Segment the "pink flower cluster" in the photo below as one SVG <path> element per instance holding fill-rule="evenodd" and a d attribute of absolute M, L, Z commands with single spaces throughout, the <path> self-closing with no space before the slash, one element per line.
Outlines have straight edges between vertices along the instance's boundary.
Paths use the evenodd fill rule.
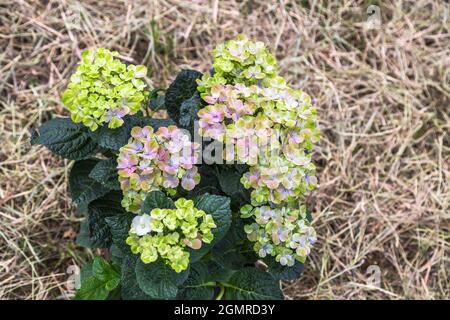
<path fill-rule="evenodd" d="M 117 169 L 122 190 L 124 194 L 124 206 L 128 209 L 138 207 L 142 199 L 140 193 L 158 190 L 162 188 L 171 189 L 178 187 L 181 180 L 181 187 L 186 190 L 192 190 L 200 180 L 200 176 L 197 168 L 194 164 L 198 161 L 198 145 L 190 141 L 189 135 L 175 126 L 161 127 L 155 132 L 151 126 L 142 127 L 134 127 L 131 132 L 131 137 L 127 145 L 123 146 L 120 150 Z"/>

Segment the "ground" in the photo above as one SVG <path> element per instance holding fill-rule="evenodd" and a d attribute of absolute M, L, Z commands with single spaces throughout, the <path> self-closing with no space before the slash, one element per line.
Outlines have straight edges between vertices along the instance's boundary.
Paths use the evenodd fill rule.
<path fill-rule="evenodd" d="M 399 1 L 219 1 L 145 0 L 47 1 L 0 1 L 0 238 L 0 299 L 52 299 L 69 297 L 73 292 L 68 284 L 74 265 L 82 265 L 93 253 L 75 245 L 74 239 L 81 223 L 68 199 L 67 179 L 70 162 L 51 155 L 45 148 L 29 146 L 30 130 L 53 116 L 67 116 L 68 112 L 60 104 L 60 96 L 84 48 L 101 46 L 119 51 L 123 59 L 148 66 L 154 86 L 165 88 L 181 68 L 189 67 L 204 72 L 211 68 L 210 50 L 217 44 L 240 33 L 267 43 L 278 58 L 281 73 L 292 85 L 310 94 L 317 109 L 322 138 L 314 153 L 320 185 L 306 200 L 312 209 L 319 240 L 300 280 L 283 284 L 287 299 L 450 299 L 449 131 L 450 123 L 450 16 L 448 3 L 439 0 Z"/>

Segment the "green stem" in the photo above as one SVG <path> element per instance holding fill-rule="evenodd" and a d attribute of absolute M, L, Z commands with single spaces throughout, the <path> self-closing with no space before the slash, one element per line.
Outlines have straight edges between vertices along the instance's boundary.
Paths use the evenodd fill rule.
<path fill-rule="evenodd" d="M 221 284 L 219 284 L 220 287 L 220 291 L 218 295 L 215 300 L 221 300 L 225 292 L 225 287 Z"/>

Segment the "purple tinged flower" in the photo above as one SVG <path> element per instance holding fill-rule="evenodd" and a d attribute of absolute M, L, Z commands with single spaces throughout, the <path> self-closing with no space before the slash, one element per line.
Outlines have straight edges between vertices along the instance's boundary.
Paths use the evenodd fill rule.
<path fill-rule="evenodd" d="M 131 131 L 131 136 L 134 138 L 138 139 L 142 138 L 143 139 L 147 139 L 152 132 L 153 134 L 153 128 L 149 126 L 146 126 L 142 128 L 138 127 L 134 127 Z"/>
<path fill-rule="evenodd" d="M 209 124 L 218 123 L 222 122 L 224 119 L 225 112 L 224 107 L 225 106 L 217 104 L 215 105 L 211 105 L 204 108 L 199 111 L 198 114 L 199 118 L 203 121 Z"/>
<path fill-rule="evenodd" d="M 137 167 L 141 170 L 140 173 L 143 174 L 149 174 L 153 172 L 154 170 L 154 166 L 153 168 L 151 164 L 151 160 L 146 159 L 139 161 L 139 166 Z"/>
<path fill-rule="evenodd" d="M 143 145 L 141 142 L 137 141 L 134 141 L 124 146 L 123 149 L 127 150 L 125 151 L 134 154 L 138 153 L 139 152 L 143 149 Z"/>
<path fill-rule="evenodd" d="M 216 140 L 222 141 L 226 130 L 225 129 L 225 125 L 222 123 L 215 123 L 211 124 L 207 123 L 202 120 L 199 120 L 199 127 L 200 125 L 199 132 L 200 134 L 206 137 L 209 137 Z"/>
<path fill-rule="evenodd" d="M 276 169 L 270 169 L 272 170 L 268 170 L 267 174 L 261 177 L 261 182 L 265 184 L 269 189 L 273 190 L 278 188 L 280 184 L 280 179 L 278 178 L 278 174 Z"/>
<path fill-rule="evenodd" d="M 237 58 L 243 59 L 244 53 L 245 53 L 245 49 L 243 45 L 239 43 L 231 43 L 228 48 L 229 54 Z"/>
<path fill-rule="evenodd" d="M 128 106 L 122 106 L 124 107 L 119 107 L 114 109 L 110 109 L 106 112 L 105 117 L 105 122 L 110 122 L 113 117 L 119 118 L 120 119 L 122 118 L 130 112 L 130 108 L 126 107 Z"/>
<path fill-rule="evenodd" d="M 263 257 L 262 258 L 266 257 L 267 254 L 271 254 L 273 249 L 273 246 L 267 243 L 265 244 L 263 244 L 258 252 L 259 257 Z"/>
<path fill-rule="evenodd" d="M 315 236 L 308 236 L 308 240 L 311 245 L 314 245 L 316 243 L 317 239 Z"/>
<path fill-rule="evenodd" d="M 281 242 L 285 242 L 289 237 L 289 233 L 288 229 L 283 226 L 279 226 L 272 231 L 272 239 L 274 243 L 274 244 L 278 245 Z"/>
<path fill-rule="evenodd" d="M 165 173 L 169 175 L 176 175 L 178 171 L 179 166 L 177 162 L 175 162 L 173 157 L 171 158 L 170 158 L 169 162 L 160 162 L 158 165 L 159 168 Z"/>
<path fill-rule="evenodd" d="M 293 145 L 297 145 L 303 142 L 303 138 L 297 131 L 291 130 L 291 131 L 287 133 L 288 139 L 288 144 Z"/>
<path fill-rule="evenodd" d="M 154 159 L 157 157 L 158 153 L 159 147 L 158 143 L 154 140 L 150 140 L 145 142 L 143 148 L 143 152 L 139 155 L 143 158 L 148 159 Z"/>
<path fill-rule="evenodd" d="M 194 151 L 200 147 L 189 140 L 189 136 L 175 126 L 165 127 L 160 127 L 156 133 L 150 126 L 142 128 L 136 127 L 132 129 L 132 137 L 127 145 L 121 148 L 118 160 L 118 170 L 121 189 L 129 195 L 131 191 L 139 194 L 163 188 L 176 188 L 180 183 L 180 179 L 184 178 L 182 182 L 183 189 L 192 190 L 199 183 L 200 179 L 197 169 L 194 165 L 197 161 L 198 156 Z M 127 210 L 136 211 L 135 207 L 128 207 Z"/>
<path fill-rule="evenodd" d="M 172 175 L 165 172 L 163 172 L 163 187 L 166 188 L 176 188 L 178 185 L 179 184 L 179 180 L 177 176 L 176 175 Z"/>
<path fill-rule="evenodd" d="M 119 176 L 124 177 L 128 177 L 132 175 L 135 171 L 138 163 L 138 159 L 136 155 L 125 154 L 121 154 L 118 159 L 118 163 L 117 167 Z"/>
<path fill-rule="evenodd" d="M 306 175 L 304 177 L 308 188 L 314 188 L 317 184 L 317 178 L 316 176 L 312 176 L 308 174 L 304 174 Z"/>
<path fill-rule="evenodd" d="M 294 257 L 290 254 L 285 254 L 280 256 L 279 261 L 282 266 L 290 266 L 294 265 L 295 261 Z"/>
<path fill-rule="evenodd" d="M 205 96 L 203 99 L 209 104 L 213 105 L 214 104 L 217 102 L 217 97 L 209 96 Z"/>
<path fill-rule="evenodd" d="M 259 209 L 259 218 L 265 223 L 267 223 L 273 216 L 274 218 L 274 214 L 273 210 L 270 209 L 270 207 L 264 206 Z"/>
<path fill-rule="evenodd" d="M 172 139 L 165 143 L 165 146 L 170 153 L 177 153 L 187 146 L 190 146 L 191 143 L 188 136 L 185 134 L 181 132 L 180 132 L 175 135 L 172 136 Z"/>
<path fill-rule="evenodd" d="M 150 173 L 148 174 L 141 174 L 140 177 L 140 185 L 141 189 L 147 192 L 147 191 L 151 191 L 153 183 L 155 179 L 155 175 Z"/>
<path fill-rule="evenodd" d="M 299 244 L 302 240 L 302 236 L 300 234 L 296 233 L 292 235 L 291 239 L 290 244 L 289 243 L 290 248 L 295 249 L 299 246 Z"/>
<path fill-rule="evenodd" d="M 298 185 L 300 179 L 299 178 L 299 174 L 297 168 L 289 168 L 288 172 L 283 175 L 282 182 L 283 186 L 287 189 L 292 189 L 297 185 Z"/>
<path fill-rule="evenodd" d="M 194 189 L 195 185 L 199 183 L 200 179 L 200 174 L 199 176 L 197 167 L 192 167 L 192 169 L 187 170 L 184 174 L 182 178 L 181 185 L 184 189 L 189 191 L 193 189 Z"/>

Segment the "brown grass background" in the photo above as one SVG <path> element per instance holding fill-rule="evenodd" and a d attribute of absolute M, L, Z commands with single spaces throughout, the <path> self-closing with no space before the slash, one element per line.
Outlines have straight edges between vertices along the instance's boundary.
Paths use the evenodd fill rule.
<path fill-rule="evenodd" d="M 53 156 L 45 148 L 29 146 L 29 130 L 51 117 L 69 115 L 58 100 L 84 48 L 102 46 L 119 51 L 128 61 L 148 65 L 154 86 L 165 87 L 183 66 L 206 72 L 211 66 L 210 50 L 218 43 L 242 33 L 268 44 L 279 60 L 280 73 L 295 87 L 303 89 L 311 95 L 318 110 L 322 138 L 314 154 L 321 186 L 308 197 L 319 239 L 300 280 L 283 284 L 287 299 L 450 299 L 450 239 L 449 188 L 450 16 L 448 2 L 439 0 L 397 1 L 273 1 L 93 0 L 64 0 L 46 1 L 0 0 L 0 299 L 44 299 L 67 298 L 74 291 L 67 288 L 68 266 L 83 264 L 94 253 L 75 245 L 74 240 L 80 221 L 68 199 L 67 179 L 70 162 Z M 366 10 L 370 4 L 379 4 L 382 22 L 380 28 L 367 28 L 368 15 Z M 367 281 L 372 266 L 379 266 L 382 282 L 376 287 Z"/>

